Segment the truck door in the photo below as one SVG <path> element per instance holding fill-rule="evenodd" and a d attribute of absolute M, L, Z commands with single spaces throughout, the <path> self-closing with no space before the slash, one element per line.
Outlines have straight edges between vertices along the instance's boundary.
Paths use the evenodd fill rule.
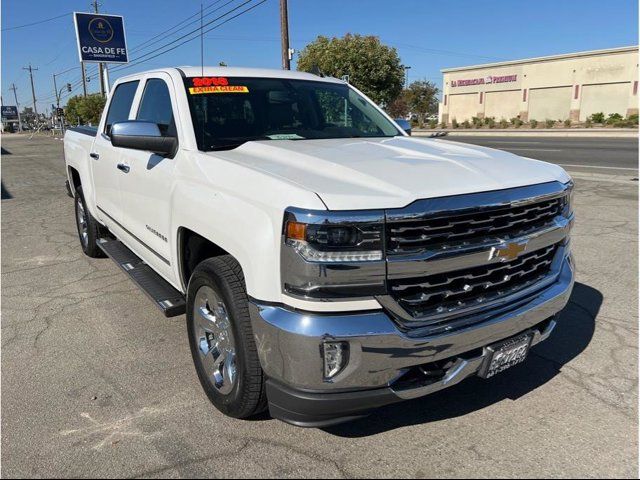
<path fill-rule="evenodd" d="M 159 272 L 171 277 L 172 271 L 170 263 L 173 240 L 170 231 L 170 202 L 173 190 L 175 165 L 178 158 L 170 159 L 147 151 L 128 149 L 122 149 L 122 161 L 129 169 L 127 174 L 122 176 L 120 181 L 122 209 L 122 225 L 132 235 L 132 240 L 148 252 L 144 259 Z M 133 117 L 138 120 L 156 123 L 163 135 L 178 136 L 180 127 L 177 123 L 177 104 L 171 92 L 173 85 L 169 74 L 155 73 L 146 76 L 141 87 L 142 93 Z"/>
<path fill-rule="evenodd" d="M 120 182 L 123 172 L 118 168 L 122 149 L 113 147 L 109 137 L 111 126 L 118 122 L 128 120 L 139 80 L 118 84 L 111 97 L 106 118 L 99 127 L 89 159 L 91 166 L 94 187 L 95 201 L 98 210 L 97 214 L 102 221 L 112 228 L 114 224 L 121 222 L 121 203 Z"/>

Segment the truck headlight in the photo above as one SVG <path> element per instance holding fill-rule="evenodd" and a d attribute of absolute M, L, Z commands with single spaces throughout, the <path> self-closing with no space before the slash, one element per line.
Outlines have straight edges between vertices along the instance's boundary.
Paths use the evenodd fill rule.
<path fill-rule="evenodd" d="M 381 242 L 381 232 L 376 228 L 362 231 L 359 227 L 344 225 L 310 225 L 294 221 L 288 221 L 286 228 L 286 243 L 297 251 L 306 261 L 331 262 L 350 262 L 382 260 L 383 256 Z"/>
<path fill-rule="evenodd" d="M 565 184 L 567 188 L 566 192 L 565 203 L 563 211 L 563 215 L 568 218 L 572 214 L 574 210 L 574 182 L 570 181 Z"/>
<path fill-rule="evenodd" d="M 368 297 L 384 291 L 384 254 L 383 235 L 384 211 L 312 211 L 290 208 L 285 212 L 283 227 L 282 269 L 283 288 L 286 293 L 307 298 L 337 298 Z"/>

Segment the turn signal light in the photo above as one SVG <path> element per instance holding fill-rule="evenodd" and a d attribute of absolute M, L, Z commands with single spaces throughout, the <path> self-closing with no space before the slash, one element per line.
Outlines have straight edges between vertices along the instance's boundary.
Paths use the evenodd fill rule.
<path fill-rule="evenodd" d="M 303 223 L 289 221 L 287 224 L 287 239 L 298 240 L 302 241 L 306 240 L 306 229 L 307 225 Z"/>

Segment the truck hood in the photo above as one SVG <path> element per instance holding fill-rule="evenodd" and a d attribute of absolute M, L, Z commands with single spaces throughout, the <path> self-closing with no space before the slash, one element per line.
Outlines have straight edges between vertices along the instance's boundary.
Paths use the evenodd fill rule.
<path fill-rule="evenodd" d="M 553 181 L 567 182 L 571 179 L 562 168 L 552 164 L 525 158 L 503 151 L 478 146 L 433 139 L 420 139 L 409 137 L 367 139 L 285 140 L 248 142 L 233 150 L 206 153 L 262 172 L 316 193 L 330 210 L 398 208 L 420 199 L 504 189 Z"/>

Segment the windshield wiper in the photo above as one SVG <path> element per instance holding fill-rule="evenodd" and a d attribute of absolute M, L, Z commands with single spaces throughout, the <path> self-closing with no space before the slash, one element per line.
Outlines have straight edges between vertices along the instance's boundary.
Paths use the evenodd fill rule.
<path fill-rule="evenodd" d="M 216 144 L 209 145 L 209 151 L 226 150 L 237 148 L 245 143 L 252 141 L 273 140 L 266 136 L 258 136 L 254 137 L 250 137 L 244 138 L 240 141 L 232 142 L 225 144 L 220 145 Z M 230 139 L 238 137 L 227 137 Z"/>

